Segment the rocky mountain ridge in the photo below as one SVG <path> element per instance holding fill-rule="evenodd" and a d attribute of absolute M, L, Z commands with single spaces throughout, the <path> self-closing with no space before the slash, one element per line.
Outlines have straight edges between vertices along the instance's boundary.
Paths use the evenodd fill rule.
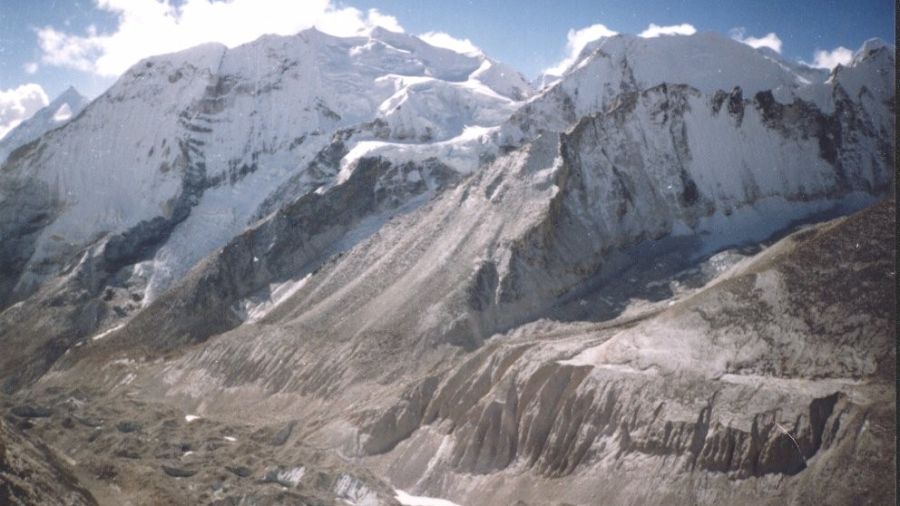
<path fill-rule="evenodd" d="M 55 130 L 2 166 L 0 224 L 12 240 L 3 243 L 0 339 L 17 352 L 0 362 L 11 404 L 77 398 L 90 407 L 106 403 L 127 418 L 131 398 L 162 418 L 179 411 L 264 433 L 285 427 L 310 461 L 372 470 L 356 484 L 376 493 L 349 496 L 329 479 L 281 485 L 359 504 L 391 503 L 390 486 L 466 504 L 642 503 L 800 503 L 828 479 L 834 504 L 849 503 L 868 487 L 871 505 L 890 497 L 891 361 L 894 357 L 890 271 L 893 201 L 781 238 L 799 226 L 851 214 L 892 195 L 894 139 L 893 49 L 868 41 L 849 64 L 824 77 L 713 34 L 653 39 L 618 36 L 591 43 L 558 83 L 537 92 L 493 60 L 434 48 L 413 37 L 377 30 L 368 38 L 337 39 L 311 30 L 294 37 L 268 37 L 233 50 L 211 45 L 142 62 L 66 127 Z M 141 149 L 87 152 L 84 166 L 53 182 L 67 142 L 109 135 L 99 118 L 117 110 L 145 113 L 158 132 L 122 132 L 116 139 Z M 114 169 L 128 162 L 120 197 L 85 199 L 79 191 L 110 190 L 85 178 L 99 161 Z M 272 497 L 237 484 L 218 489 L 235 504 L 266 503 Z M 155 464 L 144 443 L 137 455 L 121 472 L 133 477 Z M 80 435 L 47 427 L 42 436 L 71 448 Z M 153 192 L 123 215 L 115 209 L 137 188 Z M 149 108 L 147 93 L 168 97 L 169 108 Z M 220 465 L 216 448 L 204 450 L 205 465 Z M 836 484 L 841 465 L 857 478 Z M 248 470 L 266 483 L 262 468 Z"/>
<path fill-rule="evenodd" d="M 15 250 L 30 252 L 27 259 L 7 259 L 14 272 L 5 277 L 7 305 L 29 294 L 47 278 L 57 274 L 87 246 L 105 240 L 115 243 L 109 253 L 117 267 L 141 263 L 133 274 L 148 286 L 142 296 L 153 298 L 194 263 L 251 223 L 263 201 L 291 176 L 318 162 L 315 154 L 353 132 L 365 138 L 406 143 L 447 141 L 463 134 L 465 128 L 497 124 L 512 111 L 516 100 L 531 92 L 521 77 L 486 57 L 471 57 L 428 45 L 414 37 L 375 29 L 370 36 L 342 39 L 310 29 L 294 37 L 269 36 L 232 50 L 213 43 L 173 55 L 150 58 L 129 70 L 113 87 L 93 102 L 70 128 L 57 129 L 4 163 L 5 209 L 27 223 L 47 221 L 36 234 L 17 222 L 3 230 L 5 235 L 23 239 Z M 337 168 L 328 166 L 323 174 L 308 174 L 296 190 L 302 194 L 333 183 Z M 134 118 L 141 118 L 142 128 L 133 128 Z M 276 200 L 270 207 L 288 203 Z"/>

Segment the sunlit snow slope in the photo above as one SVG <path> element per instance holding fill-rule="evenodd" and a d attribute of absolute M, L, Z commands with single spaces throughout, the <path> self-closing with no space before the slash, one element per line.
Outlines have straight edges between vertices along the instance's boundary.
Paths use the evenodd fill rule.
<path fill-rule="evenodd" d="M 20 151 L 5 164 L 0 182 L 0 214 L 19 214 L 10 224 L 0 220 L 0 233 L 19 239 L 6 279 L 17 294 L 26 294 L 90 244 L 109 240 L 104 253 L 113 268 L 144 260 L 135 273 L 148 284 L 151 298 L 194 263 L 264 213 L 318 187 L 332 185 L 340 167 L 317 162 L 317 170 L 302 176 L 321 149 L 331 146 L 341 156 L 336 140 L 352 143 L 368 139 L 405 146 L 424 143 L 464 144 L 448 158 L 449 165 L 465 172 L 473 170 L 482 151 L 470 131 L 499 125 L 531 91 L 522 76 L 483 56 L 468 56 L 432 46 L 412 36 L 376 29 L 366 37 L 336 38 L 311 29 L 291 37 L 265 36 L 252 43 L 229 50 L 212 43 L 175 54 L 152 57 L 134 66 L 77 118 Z M 286 191 L 275 192 L 293 177 Z M 270 196 L 262 212 L 258 207 Z"/>

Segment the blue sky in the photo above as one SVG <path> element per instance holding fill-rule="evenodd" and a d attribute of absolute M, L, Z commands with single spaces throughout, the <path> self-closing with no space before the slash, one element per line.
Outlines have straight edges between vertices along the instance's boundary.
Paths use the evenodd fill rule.
<path fill-rule="evenodd" d="M 535 1 L 521 0 L 229 0 L 230 4 L 209 0 L 166 0 L 178 7 L 191 3 L 191 13 L 160 8 L 160 0 L 1 0 L 0 5 L 0 108 L 10 100 L 10 91 L 27 83 L 40 86 L 51 99 L 71 84 L 93 98 L 112 83 L 118 74 L 146 52 L 166 52 L 212 38 L 233 45 L 267 32 L 291 33 L 314 23 L 325 31 L 348 34 L 373 24 L 401 27 L 408 33 L 444 32 L 460 39 L 468 39 L 487 54 L 520 70 L 529 79 L 562 60 L 572 48 L 567 46 L 569 32 L 598 24 L 621 33 L 640 33 L 652 23 L 665 26 L 687 23 L 698 31 L 715 31 L 725 34 L 741 33 L 751 40 L 773 34 L 786 58 L 813 62 L 817 50 L 831 51 L 840 47 L 856 50 L 869 37 L 878 37 L 894 43 L 894 3 L 890 0 L 821 0 L 815 1 L 781 0 L 728 1 L 724 0 L 632 0 L 626 1 L 576 0 Z"/>
<path fill-rule="evenodd" d="M 742 0 L 685 0 L 681 1 L 651 0 L 606 1 L 591 0 L 526 1 L 518 0 L 446 1 L 424 0 L 364 0 L 351 2 L 360 8 L 376 7 L 397 17 L 407 31 L 413 33 L 441 30 L 459 38 L 467 38 L 493 57 L 512 65 L 530 78 L 564 56 L 567 30 L 601 23 L 613 30 L 624 33 L 639 33 L 651 23 L 666 25 L 690 23 L 699 31 L 715 31 L 725 34 L 735 28 L 744 27 L 746 35 L 761 36 L 774 31 L 783 42 L 783 54 L 790 58 L 811 61 L 815 50 L 842 46 L 856 50 L 867 38 L 878 37 L 894 43 L 894 3 L 890 0 Z"/>

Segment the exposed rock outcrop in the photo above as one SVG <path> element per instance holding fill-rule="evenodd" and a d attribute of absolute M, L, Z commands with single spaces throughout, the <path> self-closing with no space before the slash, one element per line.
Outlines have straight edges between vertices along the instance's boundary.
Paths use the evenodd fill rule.
<path fill-rule="evenodd" d="M 74 471 L 100 502 L 142 501 L 235 504 L 395 504 L 395 488 L 470 504 L 882 504 L 894 499 L 895 342 L 893 153 L 893 53 L 870 42 L 829 79 L 722 37 L 608 38 L 589 45 L 559 82 L 522 105 L 516 79 L 499 82 L 490 60 L 441 51 L 409 36 L 376 30 L 370 38 L 338 39 L 311 30 L 295 38 L 269 37 L 231 51 L 216 45 L 142 62 L 78 118 L 14 153 L 0 176 L 0 187 L 23 193 L 0 201 L 0 233 L 15 232 L 0 250 L 8 265 L 0 276 L 0 372 L 12 422 L 85 465 Z M 98 212 L 121 204 L 117 198 L 69 201 L 52 186 L 64 149 L 80 137 L 71 129 L 96 126 L 106 111 L 144 111 L 148 97 L 169 92 L 192 100 L 148 113 L 148 124 L 172 126 L 145 139 L 122 136 L 123 152 L 97 154 L 105 163 L 138 156 L 132 176 L 155 196 L 120 219 Z M 93 173 L 76 162 L 62 190 L 88 185 Z M 51 236 L 89 210 L 105 218 Z M 442 114 L 466 100 L 491 107 L 453 115 Z M 283 111 L 278 105 L 287 89 L 301 96 Z"/>

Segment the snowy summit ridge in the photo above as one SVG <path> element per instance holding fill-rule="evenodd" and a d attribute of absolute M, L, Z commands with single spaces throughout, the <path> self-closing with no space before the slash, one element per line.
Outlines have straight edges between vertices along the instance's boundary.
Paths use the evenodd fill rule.
<path fill-rule="evenodd" d="M 162 286 L 257 218 L 259 205 L 305 168 L 339 131 L 361 130 L 355 136 L 400 145 L 449 141 L 469 128 L 487 128 L 499 124 L 515 110 L 517 101 L 533 93 L 523 77 L 483 55 L 470 56 L 430 45 L 415 37 L 376 28 L 366 36 L 339 38 L 310 28 L 294 36 L 267 36 L 230 50 L 220 44 L 207 44 L 173 54 L 150 57 L 133 66 L 106 92 L 91 104 L 73 127 L 52 131 L 27 153 L 6 163 L 6 179 L 30 180 L 33 185 L 50 185 L 58 199 L 54 219 L 34 240 L 34 261 L 46 262 L 93 242 L 99 235 L 153 230 L 156 237 L 138 241 L 137 249 L 164 242 L 176 224 L 182 224 L 154 263 Z M 53 104 L 8 139 L 28 138 L 60 112 Z M 298 183 L 308 190 L 334 183 L 335 168 Z M 460 170 L 468 171 L 477 160 L 479 151 L 463 148 Z M 18 286 L 27 292 L 34 285 L 30 274 Z M 167 231 L 142 224 L 155 221 Z"/>
<path fill-rule="evenodd" d="M 620 34 L 591 42 L 557 81 L 535 92 L 519 74 L 475 51 L 456 52 L 405 34 L 375 28 L 365 35 L 341 38 L 310 29 L 294 36 L 268 36 L 232 49 L 215 43 L 142 60 L 78 114 L 56 106 L 41 117 L 56 126 L 12 151 L 0 169 L 0 384 L 13 408 L 0 419 L 0 446 L 34 416 L 66 429 L 19 431 L 72 453 L 57 463 L 115 461 L 116 487 L 99 478 L 85 484 L 124 504 L 154 492 L 161 502 L 308 503 L 397 504 L 589 504 L 601 497 L 611 504 L 855 504 L 864 489 L 875 504 L 889 503 L 892 487 L 896 330 L 893 300 L 895 100 L 893 47 L 868 41 L 847 65 L 822 73 L 716 34 L 646 38 Z"/>
<path fill-rule="evenodd" d="M 8 133 L 0 141 L 0 164 L 17 148 L 37 139 L 52 129 L 60 127 L 79 113 L 89 102 L 87 98 L 83 96 L 73 87 L 69 87 L 59 96 Z"/>

